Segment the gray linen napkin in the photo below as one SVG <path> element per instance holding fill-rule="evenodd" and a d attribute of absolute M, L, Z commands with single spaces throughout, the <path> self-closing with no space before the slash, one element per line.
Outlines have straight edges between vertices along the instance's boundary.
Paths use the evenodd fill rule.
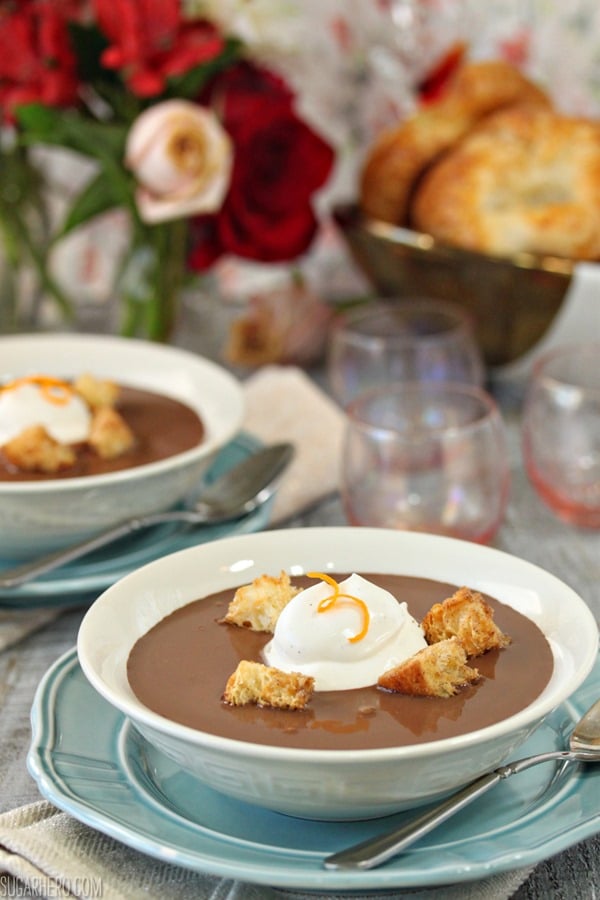
<path fill-rule="evenodd" d="M 275 497 L 270 525 L 276 525 L 325 498 L 337 489 L 339 464 L 345 417 L 336 404 L 299 368 L 272 365 L 260 369 L 245 381 L 246 413 L 243 428 L 268 443 L 286 440 L 294 444 L 296 453 Z"/>
<path fill-rule="evenodd" d="M 78 898 L 102 897 L 114 900 L 248 900 L 318 900 L 319 895 L 278 889 L 202 874 L 153 859 L 97 832 L 43 801 L 0 815 L 0 873 L 3 867 L 7 875 L 0 874 L 0 895 Z M 508 900 L 529 875 L 532 869 L 522 869 L 481 880 L 423 890 L 400 890 L 390 895 L 405 900 Z M 331 900 L 348 894 L 321 894 Z M 379 895 L 360 894 L 362 900 Z"/>

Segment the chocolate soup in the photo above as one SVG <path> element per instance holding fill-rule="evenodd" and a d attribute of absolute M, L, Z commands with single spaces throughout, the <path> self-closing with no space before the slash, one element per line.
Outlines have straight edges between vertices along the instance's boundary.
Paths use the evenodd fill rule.
<path fill-rule="evenodd" d="M 200 444 L 204 437 L 204 426 L 198 415 L 188 406 L 172 398 L 148 391 L 122 386 L 116 407 L 135 435 L 135 445 L 128 451 L 113 460 L 104 460 L 82 445 L 76 464 L 68 469 L 48 475 L 38 472 L 26 472 L 8 467 L 0 452 L 0 481 L 34 481 L 94 475 L 98 475 L 139 466 L 173 456 Z"/>
<path fill-rule="evenodd" d="M 315 692 L 306 710 L 290 711 L 254 706 L 232 707 L 221 701 L 226 681 L 241 659 L 263 661 L 260 652 L 271 636 L 220 623 L 235 592 L 230 589 L 186 605 L 163 619 L 135 643 L 128 661 L 128 681 L 141 702 L 164 717 L 196 729 L 229 738 L 263 744 L 316 749 L 358 749 L 406 745 L 448 738 L 483 728 L 521 711 L 541 693 L 553 671 L 553 658 L 547 640 L 533 622 L 503 603 L 485 595 L 499 627 L 513 639 L 505 650 L 489 652 L 471 661 L 483 677 L 477 682 L 460 690 L 456 696 L 446 699 L 411 697 L 388 692 L 374 686 L 346 691 Z M 409 611 L 419 622 L 432 605 L 453 594 L 457 586 L 406 576 L 359 573 L 407 603 Z M 293 578 L 294 585 L 304 587 L 314 583 L 314 579 Z M 348 575 L 334 575 L 338 583 Z"/>

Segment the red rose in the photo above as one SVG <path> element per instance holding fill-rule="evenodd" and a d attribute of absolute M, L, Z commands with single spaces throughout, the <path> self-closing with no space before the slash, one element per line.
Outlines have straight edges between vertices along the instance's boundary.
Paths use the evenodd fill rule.
<path fill-rule="evenodd" d="M 223 251 L 217 231 L 217 220 L 215 215 L 205 215 L 194 218 L 190 224 L 190 239 L 192 248 L 188 261 L 190 268 L 197 271 L 207 271 L 221 255 Z"/>
<path fill-rule="evenodd" d="M 229 132 L 235 134 L 237 127 L 262 109 L 267 105 L 277 104 L 292 110 L 294 102 L 294 95 L 285 81 L 273 72 L 245 61 L 230 67 L 213 80 L 200 99 L 201 102 L 216 108 Z"/>
<path fill-rule="evenodd" d="M 71 49 L 66 23 L 75 13 L 79 5 L 70 0 L 23 0 L 18 6 L 0 11 L 0 105 L 6 118 L 10 118 L 15 106 L 29 102 L 39 102 L 53 106 L 67 106 L 76 102 L 78 84 L 75 58 Z"/>
<path fill-rule="evenodd" d="M 133 93 L 141 97 L 157 96 L 165 90 L 167 78 L 183 74 L 198 65 L 210 61 L 222 52 L 224 44 L 217 30 L 207 22 L 186 22 L 181 17 L 181 0 L 93 0 L 99 28 L 110 43 L 102 56 L 102 63 L 108 68 L 120 71 Z"/>
<path fill-rule="evenodd" d="M 205 269 L 221 252 L 264 262 L 287 261 L 298 257 L 309 247 L 319 225 L 312 207 L 312 196 L 325 182 L 332 168 L 334 157 L 330 146 L 295 114 L 293 107 L 293 96 L 281 79 L 249 64 L 244 64 L 224 75 L 211 93 L 212 101 L 222 114 L 222 122 L 234 141 L 234 163 L 230 187 L 221 210 L 210 225 L 205 221 L 202 226 L 206 236 L 211 235 L 209 254 L 196 243 L 190 262 L 194 268 Z"/>
<path fill-rule="evenodd" d="M 330 171 L 333 160 L 332 149 L 288 108 L 265 103 L 255 111 L 253 116 L 240 123 L 234 138 L 236 149 L 231 185 L 218 221 L 218 230 L 226 252 L 263 261 L 289 260 L 298 256 L 307 248 L 315 234 L 317 222 L 311 206 L 312 194 L 323 185 Z"/>

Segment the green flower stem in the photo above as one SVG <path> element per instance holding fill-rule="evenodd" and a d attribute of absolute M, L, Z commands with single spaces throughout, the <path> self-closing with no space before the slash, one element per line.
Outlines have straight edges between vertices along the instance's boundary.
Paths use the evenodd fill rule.
<path fill-rule="evenodd" d="M 148 307 L 147 326 L 148 336 L 154 340 L 168 340 L 172 334 L 176 323 L 180 294 L 186 279 L 187 237 L 188 232 L 186 220 L 176 220 L 155 227 L 153 232 L 156 248 L 156 265 L 153 297 Z"/>
<path fill-rule="evenodd" d="M 0 191 L 0 234 L 2 238 L 4 252 L 8 263 L 12 268 L 17 268 L 21 260 L 21 256 L 19 242 L 12 221 L 15 215 L 8 215 L 7 205 L 4 202 Z"/>
<path fill-rule="evenodd" d="M 41 287 L 55 299 L 64 317 L 69 320 L 73 314 L 71 304 L 52 277 L 47 272 L 47 253 L 38 247 L 31 236 L 30 230 L 19 214 L 18 210 L 13 207 L 9 208 L 0 196 L 0 215 L 3 225 L 3 233 L 12 235 L 13 252 L 17 245 L 24 248 L 30 258 L 39 280 Z"/>
<path fill-rule="evenodd" d="M 177 319 L 180 293 L 187 279 L 186 267 L 188 226 L 186 220 L 176 220 L 147 227 L 139 222 L 135 222 L 131 251 L 128 255 L 121 281 L 121 289 L 125 313 L 121 331 L 126 336 L 141 335 L 155 341 L 168 341 L 172 335 Z"/>

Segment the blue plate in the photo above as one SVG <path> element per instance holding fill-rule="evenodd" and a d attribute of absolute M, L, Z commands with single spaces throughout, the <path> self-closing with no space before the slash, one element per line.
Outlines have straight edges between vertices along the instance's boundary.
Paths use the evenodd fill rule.
<path fill-rule="evenodd" d="M 223 796 L 191 776 L 147 743 L 120 713 L 93 690 L 79 667 L 75 649 L 58 659 L 39 685 L 32 709 L 33 737 L 27 765 L 43 796 L 84 823 L 157 859 L 214 875 L 277 887 L 319 891 L 374 891 L 465 882 L 536 863 L 600 831 L 600 767 L 541 765 L 505 781 L 394 861 L 371 871 L 337 872 L 323 869 L 324 856 L 410 819 L 407 812 L 384 819 L 345 823 L 305 821 L 266 811 Z M 590 676 L 570 700 L 554 711 L 519 751 L 518 756 L 564 747 L 573 724 L 600 694 L 600 665 L 598 661 Z"/>
<path fill-rule="evenodd" d="M 230 535 L 259 531 L 268 523 L 272 501 L 268 502 L 240 520 L 215 525 L 191 526 L 181 523 L 170 523 L 149 528 L 44 575 L 20 587 L 0 590 L 0 607 L 32 608 L 46 606 L 79 606 L 93 598 L 98 593 L 128 573 L 153 560 L 173 552 Z M 202 480 L 207 484 L 263 446 L 258 440 L 243 432 L 230 442 L 217 456 Z M 14 562 L 0 560 L 0 570 L 13 566 Z"/>

